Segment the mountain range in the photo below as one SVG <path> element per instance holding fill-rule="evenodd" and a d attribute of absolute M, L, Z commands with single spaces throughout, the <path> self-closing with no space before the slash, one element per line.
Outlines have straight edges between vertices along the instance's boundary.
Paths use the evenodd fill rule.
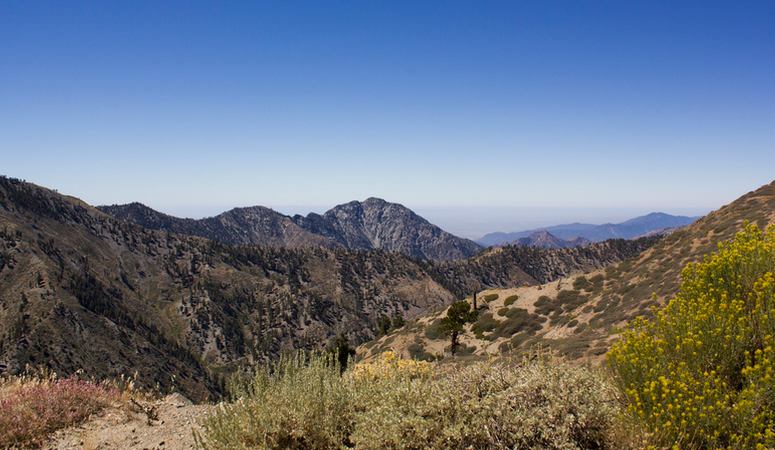
<path fill-rule="evenodd" d="M 475 241 L 481 245 L 487 247 L 512 243 L 531 236 L 536 233 L 547 232 L 556 238 L 566 241 L 572 241 L 579 238 L 594 242 L 616 238 L 629 239 L 680 227 L 688 225 L 695 221 L 700 217 L 675 216 L 659 212 L 655 212 L 616 224 L 608 223 L 599 225 L 580 223 L 574 223 L 516 232 L 500 232 L 490 233 Z"/>
<path fill-rule="evenodd" d="M 659 236 L 633 240 L 612 240 L 575 248 L 552 249 L 512 246 L 489 249 L 470 258 L 440 261 L 414 258 L 393 250 L 352 250 L 339 245 L 294 248 L 252 244 L 242 239 L 235 245 L 163 228 L 160 223 L 209 232 L 209 228 L 151 213 L 145 217 L 151 229 L 112 216 L 75 198 L 17 179 L 0 177 L 0 372 L 19 373 L 28 366 L 47 368 L 65 376 L 80 370 L 99 379 L 137 373 L 140 386 L 174 388 L 195 400 L 221 396 L 226 376 L 240 366 L 262 363 L 292 349 L 321 349 L 340 332 L 357 345 L 375 337 L 383 317 L 400 317 L 408 321 L 481 289 L 537 285 L 581 271 L 595 270 L 637 255 L 661 240 Z M 344 222 L 353 215 L 376 237 L 389 231 L 374 225 L 379 216 L 363 211 L 372 207 L 353 204 L 332 214 L 340 217 L 330 223 Z M 422 236 L 425 231 L 405 229 L 400 235 Z M 428 229 L 425 221 L 403 211 L 420 226 Z M 346 243 L 360 235 L 341 232 Z M 234 232 L 235 228 L 214 226 L 213 230 Z"/>
<path fill-rule="evenodd" d="M 378 249 L 399 252 L 418 259 L 446 260 L 471 257 L 482 249 L 473 241 L 455 236 L 432 224 L 402 205 L 375 198 L 369 198 L 362 202 L 354 201 L 337 206 L 322 214 L 311 213 L 306 216 L 296 215 L 291 217 L 261 206 L 232 209 L 217 216 L 197 220 L 173 217 L 154 210 L 140 203 L 99 207 L 102 211 L 121 219 L 133 222 L 146 228 L 198 236 L 232 245 L 245 245 L 252 244 L 295 248 L 321 246 L 326 247 L 341 247 L 353 250 L 369 250 Z"/>

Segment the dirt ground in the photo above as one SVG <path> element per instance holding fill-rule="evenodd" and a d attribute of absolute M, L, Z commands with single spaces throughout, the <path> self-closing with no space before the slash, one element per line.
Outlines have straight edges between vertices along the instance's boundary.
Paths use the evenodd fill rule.
<path fill-rule="evenodd" d="M 180 394 L 172 394 L 152 402 L 141 402 L 127 406 L 109 408 L 81 425 L 63 430 L 55 434 L 51 443 L 47 448 L 60 450 L 69 449 L 87 449 L 91 450 L 104 449 L 194 449 L 194 431 L 201 429 L 198 424 L 206 415 L 214 409 L 215 405 L 195 405 Z"/>

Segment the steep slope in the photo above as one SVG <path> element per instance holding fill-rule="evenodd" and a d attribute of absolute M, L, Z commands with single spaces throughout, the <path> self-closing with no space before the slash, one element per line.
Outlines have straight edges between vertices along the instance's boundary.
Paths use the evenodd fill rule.
<path fill-rule="evenodd" d="M 185 218 L 178 218 L 159 212 L 139 203 L 132 203 L 123 205 L 99 206 L 100 210 L 120 219 L 133 222 L 146 228 L 203 237 L 230 245 L 260 245 L 296 248 L 318 246 L 332 247 L 336 244 L 327 238 L 308 232 L 300 227 L 290 218 L 271 209 L 259 206 L 232 209 L 217 216 L 197 220 Z"/>
<path fill-rule="evenodd" d="M 545 249 L 536 247 L 508 246 L 489 249 L 480 255 L 466 260 L 446 261 L 425 265 L 427 271 L 457 298 L 464 298 L 474 292 L 492 288 L 507 288 L 544 283 L 576 273 L 586 272 L 601 268 L 637 255 L 650 247 L 659 241 L 659 236 L 634 240 L 611 240 L 580 247 L 553 249 Z"/>
<path fill-rule="evenodd" d="M 374 198 L 370 198 L 363 202 L 355 201 L 334 207 L 322 215 L 312 213 L 307 216 L 296 215 L 292 218 L 265 207 L 236 208 L 214 217 L 196 220 L 176 218 L 159 212 L 138 203 L 98 207 L 103 211 L 123 220 L 127 220 L 148 228 L 203 237 L 230 245 L 262 245 L 297 248 L 322 246 L 327 247 L 339 246 L 353 250 L 367 250 L 378 249 L 398 252 L 419 259 L 445 260 L 469 257 L 477 253 L 481 248 L 472 241 L 460 238 L 444 231 L 401 205 Z"/>
<path fill-rule="evenodd" d="M 607 223 L 599 225 L 576 223 L 552 226 L 546 228 L 507 233 L 503 232 L 489 233 L 476 241 L 483 246 L 492 246 L 508 244 L 530 236 L 535 233 L 544 231 L 550 233 L 557 238 L 564 240 L 570 240 L 581 238 L 594 242 L 618 238 L 629 239 L 646 235 L 666 229 L 677 228 L 690 224 L 699 218 L 695 217 L 675 216 L 663 213 L 655 212 L 616 224 Z"/>
<path fill-rule="evenodd" d="M 763 228 L 775 222 L 775 182 L 747 194 L 703 218 L 660 239 L 655 245 L 636 256 L 605 268 L 569 276 L 538 286 L 514 286 L 510 289 L 487 290 L 479 294 L 480 313 L 477 322 L 468 326 L 462 338 L 464 354 L 495 354 L 522 350 L 537 344 L 554 348 L 572 358 L 593 358 L 606 352 L 619 327 L 639 315 L 651 316 L 653 307 L 660 305 L 677 292 L 682 268 L 691 261 L 697 261 L 715 249 L 718 243 L 732 238 L 747 220 Z M 405 354 L 427 358 L 443 356 L 447 342 L 439 333 L 439 321 L 447 309 L 443 308 L 419 320 L 410 322 L 400 330 L 363 346 L 358 350 L 362 356 L 369 357 L 387 348 L 393 348 Z"/>
<path fill-rule="evenodd" d="M 396 252 L 351 250 L 319 247 L 298 249 L 251 246 L 230 246 L 202 238 L 143 228 L 129 221 L 116 219 L 74 198 L 18 180 L 0 177 L 0 370 L 18 374 L 27 365 L 48 367 L 64 375 L 80 369 L 97 378 L 138 372 L 139 382 L 147 386 L 175 387 L 195 400 L 220 394 L 224 375 L 239 365 L 265 361 L 285 350 L 321 348 L 337 333 L 345 333 L 354 344 L 374 338 L 381 316 L 400 316 L 409 319 L 446 305 L 476 288 L 533 285 L 576 270 L 600 266 L 643 249 L 634 241 L 608 242 L 578 249 L 549 250 L 509 247 L 495 250 L 470 260 L 439 262 L 415 260 Z"/>
<path fill-rule="evenodd" d="M 219 393 L 220 373 L 239 364 L 265 360 L 288 348 L 320 348 L 337 332 L 346 332 L 355 343 L 373 337 L 378 314 L 410 316 L 453 300 L 454 296 L 430 277 L 417 263 L 400 254 L 380 252 L 352 252 L 340 249 L 283 249 L 267 247 L 229 247 L 199 238 L 150 230 L 108 216 L 80 201 L 22 182 L 0 177 L 0 367 L 14 373 L 28 365 L 45 365 L 63 374 L 82 369 L 93 376 L 114 376 L 139 372 L 142 384 L 174 386 L 196 399 Z"/>
<path fill-rule="evenodd" d="M 375 198 L 370 198 L 362 202 L 353 201 L 333 208 L 322 215 L 311 214 L 306 217 L 296 215 L 294 221 L 307 230 L 327 237 L 350 249 L 381 249 L 400 252 L 421 259 L 443 260 L 464 258 L 476 254 L 481 248 L 472 241 L 457 237 L 440 229 L 402 205 Z"/>

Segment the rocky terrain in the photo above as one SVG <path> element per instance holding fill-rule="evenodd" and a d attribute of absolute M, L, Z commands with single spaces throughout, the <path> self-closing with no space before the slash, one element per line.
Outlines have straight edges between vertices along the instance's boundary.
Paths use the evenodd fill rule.
<path fill-rule="evenodd" d="M 605 353 L 621 326 L 637 316 L 651 316 L 653 306 L 661 305 L 677 292 L 682 268 L 689 262 L 701 260 L 703 256 L 715 250 L 719 242 L 729 240 L 747 221 L 763 228 L 775 222 L 775 181 L 745 195 L 688 226 L 675 230 L 638 255 L 596 270 L 582 269 L 574 272 L 569 266 L 564 274 L 554 270 L 543 270 L 533 263 L 524 265 L 526 272 L 544 284 L 527 286 L 513 285 L 508 289 L 491 289 L 478 293 L 479 314 L 476 321 L 468 325 L 461 338 L 463 355 L 480 355 L 519 352 L 536 345 L 553 348 L 570 358 L 597 358 Z M 404 327 L 359 348 L 359 355 L 368 358 L 390 347 L 408 356 L 436 359 L 449 354 L 448 341 L 439 331 L 440 319 L 446 315 L 446 308 L 442 308 L 429 315 L 407 323 Z M 519 251 L 514 247 L 507 247 L 497 253 Z M 520 259 L 518 255 L 510 255 L 507 260 Z M 534 261 L 547 261 L 547 258 L 530 259 Z M 590 246 L 577 249 L 582 252 Z"/>
<path fill-rule="evenodd" d="M 399 252 L 418 259 L 443 260 L 465 258 L 477 253 L 482 248 L 473 241 L 457 237 L 440 229 L 402 205 L 375 198 L 370 198 L 362 202 L 355 201 L 334 207 L 322 215 L 314 213 L 304 216 L 298 215 L 290 217 L 264 207 L 235 208 L 217 216 L 198 220 L 177 218 L 159 212 L 139 203 L 123 205 L 101 206 L 101 210 L 118 218 L 136 223 L 146 228 L 203 237 L 226 244 L 235 245 L 245 245 L 249 244 L 296 248 L 307 247 L 341 247 L 353 250 L 372 250 L 377 249 Z"/>
<path fill-rule="evenodd" d="M 193 400 L 217 397 L 223 392 L 224 377 L 237 366 L 264 362 L 286 350 L 321 348 L 340 332 L 356 344 L 375 338 L 384 317 L 410 319 L 441 307 L 476 290 L 540 284 L 576 271 L 591 270 L 638 254 L 659 238 L 611 241 L 579 248 L 549 250 L 520 247 L 502 247 L 466 260 L 444 261 L 416 260 L 397 252 L 318 247 L 293 249 L 268 246 L 232 246 L 194 236 L 144 228 L 129 221 L 117 219 L 81 201 L 23 181 L 2 177 L 0 181 L 0 370 L 17 374 L 28 365 L 46 367 L 65 375 L 80 370 L 99 378 L 137 373 L 140 385 L 176 388 Z"/>

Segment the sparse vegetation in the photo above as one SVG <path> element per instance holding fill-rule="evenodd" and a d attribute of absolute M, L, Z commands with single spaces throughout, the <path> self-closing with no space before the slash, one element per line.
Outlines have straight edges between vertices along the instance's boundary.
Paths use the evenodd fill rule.
<path fill-rule="evenodd" d="M 340 376 L 334 364 L 320 357 L 285 359 L 270 371 L 261 371 L 239 394 L 238 400 L 223 406 L 204 423 L 204 432 L 197 440 L 203 448 L 218 449 L 254 447 L 323 449 L 349 447 L 359 448 L 432 449 L 463 448 L 627 448 L 627 442 L 620 440 L 622 427 L 615 388 L 598 375 L 584 368 L 569 365 L 543 354 L 528 359 L 476 362 L 453 368 L 397 358 L 395 354 L 388 352 L 375 362 L 357 365 Z"/>

